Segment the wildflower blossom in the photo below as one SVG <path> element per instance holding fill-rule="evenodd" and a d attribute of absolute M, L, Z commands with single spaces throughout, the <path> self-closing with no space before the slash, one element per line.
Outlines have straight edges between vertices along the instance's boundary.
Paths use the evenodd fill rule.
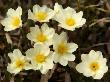
<path fill-rule="evenodd" d="M 1 23 L 4 27 L 5 26 L 4 30 L 7 31 L 15 30 L 16 29 L 22 26 L 22 20 L 21 19 L 22 11 L 21 7 L 19 7 L 15 10 L 11 8 L 9 9 L 7 13 L 7 17 L 2 20 Z"/>
<path fill-rule="evenodd" d="M 54 58 L 54 62 L 57 63 L 59 62 L 61 65 L 66 66 L 68 63 L 68 61 L 74 61 L 75 60 L 75 56 L 71 53 L 77 50 L 76 49 L 78 48 L 78 45 L 74 43 L 68 43 L 67 40 L 67 36 L 66 32 L 62 32 L 60 35 L 56 34 L 55 34 L 54 38 L 53 42 L 54 40 L 53 44 L 53 48 L 55 51 Z"/>
<path fill-rule="evenodd" d="M 30 33 L 27 34 L 27 38 L 30 40 L 35 42 L 35 46 L 37 44 L 39 44 L 52 45 L 52 39 L 55 32 L 53 28 L 49 28 L 47 24 L 45 22 L 41 27 L 41 28 L 40 30 L 39 26 L 35 25 L 37 26 L 30 28 Z"/>
<path fill-rule="evenodd" d="M 22 55 L 21 51 L 18 49 L 16 49 L 12 52 L 14 53 L 8 53 L 9 58 L 11 59 L 11 63 L 8 64 L 7 69 L 10 73 L 12 73 L 16 74 L 25 69 L 25 70 L 29 70 L 31 68 L 31 64 L 30 66 L 29 62 L 26 57 Z"/>
<path fill-rule="evenodd" d="M 41 8 L 39 5 L 34 5 L 33 8 L 33 12 L 30 11 L 32 10 L 28 10 L 28 19 L 31 19 L 35 21 L 36 23 L 36 21 L 43 22 L 49 22 L 49 21 L 54 15 L 54 11 L 46 6 L 47 5 L 43 5 Z"/>
<path fill-rule="evenodd" d="M 59 22 L 59 26 L 65 29 L 73 31 L 74 30 L 76 29 L 74 28 L 78 28 L 81 27 L 84 23 L 85 25 L 86 19 L 82 18 L 83 14 L 83 12 L 81 11 L 77 13 L 76 12 L 75 10 L 69 7 L 68 7 L 64 9 L 63 9 L 61 5 L 58 5 L 56 2 L 54 9 L 54 10 L 56 13 L 53 19 Z"/>
<path fill-rule="evenodd" d="M 36 47 L 32 48 L 27 50 L 26 53 L 28 55 L 26 55 L 31 61 L 32 65 L 32 69 L 36 70 L 40 70 L 42 74 L 43 74 L 47 73 L 49 69 L 52 69 L 54 64 L 53 63 L 53 52 L 50 52 L 50 50 L 48 46 L 44 45 L 36 45 Z"/>
<path fill-rule="evenodd" d="M 102 53 L 100 51 L 96 51 L 96 52 L 93 50 L 91 50 L 89 54 L 82 54 L 81 57 L 82 62 L 80 63 L 76 66 L 76 70 L 81 73 L 84 73 L 82 74 L 88 77 L 92 76 L 94 79 L 101 79 L 103 77 L 104 73 L 106 73 L 108 70 L 108 68 L 106 64 L 107 61 L 106 58 L 103 58 Z"/>

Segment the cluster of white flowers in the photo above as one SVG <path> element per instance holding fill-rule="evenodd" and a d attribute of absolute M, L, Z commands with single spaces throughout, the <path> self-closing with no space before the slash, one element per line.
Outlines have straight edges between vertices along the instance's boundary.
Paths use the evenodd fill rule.
<path fill-rule="evenodd" d="M 77 13 L 73 8 L 68 7 L 64 9 L 62 6 L 57 3 L 55 3 L 54 9 L 51 9 L 46 6 L 45 5 L 41 7 L 38 5 L 34 5 L 33 8 L 33 12 L 30 10 L 28 10 L 28 19 L 30 19 L 34 21 L 34 22 L 38 21 L 43 23 L 40 28 L 38 25 L 35 25 L 35 27 L 31 27 L 30 30 L 31 31 L 27 34 L 27 38 L 34 43 L 33 48 L 28 49 L 25 54 L 27 54 L 24 56 L 19 49 L 16 49 L 12 52 L 14 53 L 9 53 L 8 55 L 11 60 L 11 63 L 8 64 L 7 69 L 10 73 L 12 73 L 16 74 L 23 70 L 29 70 L 31 69 L 36 70 L 40 70 L 42 74 L 46 74 L 50 68 L 51 70 L 56 62 L 64 66 L 68 65 L 68 61 L 74 61 L 75 59 L 75 55 L 74 57 L 73 53 L 78 47 L 78 45 L 74 43 L 71 42 L 71 43 L 68 42 L 68 38 L 66 32 L 61 32 L 61 34 L 59 34 L 55 33 L 55 29 L 50 27 L 46 24 L 47 21 L 48 23 L 50 19 L 57 21 L 59 24 L 58 26 L 71 31 L 75 30 L 75 29 L 80 27 L 85 24 L 86 20 L 87 19 L 82 18 L 83 14 L 83 12 L 81 11 Z M 89 54 L 82 54 L 81 57 L 82 62 L 77 65 L 76 68 L 77 71 L 88 77 L 92 76 L 95 79 L 101 79 L 103 75 L 103 74 L 107 72 L 108 68 L 106 64 L 107 60 L 104 58 L 103 57 L 101 52 L 99 51 L 95 52 L 94 50 L 91 50 Z M 22 22 L 21 17 L 22 13 L 22 9 L 23 8 L 19 7 L 15 10 L 11 8 L 10 8 L 7 13 L 7 17 L 3 20 L 1 22 L 2 25 L 5 26 L 4 30 L 7 31 L 15 30 L 16 29 L 20 27 L 22 27 Z M 52 49 L 50 49 L 50 46 L 52 46 Z"/>
<path fill-rule="evenodd" d="M 10 73 L 18 73 L 22 70 L 24 69 L 28 70 L 26 69 L 40 70 L 42 74 L 44 74 L 48 72 L 48 70 L 53 68 L 54 64 L 55 63 L 59 63 L 64 66 L 66 66 L 68 63 L 68 61 L 73 61 L 75 60 L 75 56 L 71 53 L 74 52 L 78 47 L 78 45 L 74 43 L 68 43 L 67 40 L 67 36 L 66 32 L 63 32 L 59 35 L 55 33 L 54 29 L 50 28 L 49 28 L 47 24 L 43 24 L 41 27 L 41 30 L 38 26 L 31 28 L 30 33 L 27 34 L 27 38 L 30 40 L 35 42 L 34 47 L 27 50 L 26 52 L 26 56 L 21 55 L 21 54 L 20 50 L 16 49 L 12 52 L 14 53 L 9 53 L 9 56 L 11 60 L 11 62 L 8 66 L 7 68 Z M 51 51 L 49 47 L 50 46 L 53 45 L 53 50 Z M 16 70 L 14 71 L 12 72 L 12 70 Z M 13 59 L 15 60 L 12 60 Z"/>
<path fill-rule="evenodd" d="M 73 29 L 74 31 L 76 27 L 77 28 L 81 27 L 84 23 L 85 25 L 86 19 L 82 18 L 83 14 L 83 12 L 81 11 L 77 13 L 76 12 L 73 8 L 68 7 L 64 9 L 63 8 L 62 6 L 57 3 L 55 3 L 54 10 L 53 10 L 49 8 L 45 5 L 41 7 L 38 5 L 34 5 L 33 8 L 33 12 L 30 11 L 32 10 L 28 10 L 28 19 L 30 19 L 36 22 L 36 21 L 43 22 L 49 22 L 50 19 L 54 20 L 58 22 L 59 22 L 59 26 L 65 29 L 73 31 Z M 16 29 L 20 27 L 22 27 L 22 22 L 21 17 L 22 13 L 22 9 L 23 8 L 19 7 L 15 10 L 11 8 L 9 9 L 7 13 L 7 17 L 3 20 L 1 22 L 2 25 L 5 26 L 4 30 L 7 31 L 15 30 Z"/>

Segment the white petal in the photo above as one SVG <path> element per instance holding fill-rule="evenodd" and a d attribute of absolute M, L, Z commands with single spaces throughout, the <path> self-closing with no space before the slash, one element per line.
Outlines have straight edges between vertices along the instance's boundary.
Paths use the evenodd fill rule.
<path fill-rule="evenodd" d="M 75 18 L 77 22 L 80 22 L 82 18 L 83 14 L 83 12 L 81 10 L 80 12 L 73 14 L 73 18 Z"/>
<path fill-rule="evenodd" d="M 9 24 L 10 18 L 8 17 L 9 18 L 4 18 L 3 21 L 2 19 L 0 23 L 4 26 L 10 25 Z"/>
<path fill-rule="evenodd" d="M 98 62 L 100 66 L 100 68 L 98 72 L 99 73 L 106 73 L 108 70 L 108 66 L 105 64 L 107 63 L 102 60 L 104 62 Z"/>
<path fill-rule="evenodd" d="M 66 10 L 65 11 L 68 13 L 73 14 L 77 12 L 73 9 L 74 8 L 68 7 L 64 9 Z"/>
<path fill-rule="evenodd" d="M 83 14 L 83 12 L 81 11 L 77 13 L 77 16 L 80 18 L 82 18 Z"/>
<path fill-rule="evenodd" d="M 24 57 L 19 49 L 14 49 L 13 53 L 8 53 L 8 55 L 12 61 L 12 62 L 19 58 L 24 58 Z"/>
<path fill-rule="evenodd" d="M 61 57 L 59 63 L 64 66 L 66 66 L 68 63 L 68 61 L 62 58 Z"/>
<path fill-rule="evenodd" d="M 38 51 L 46 56 L 48 56 L 50 52 L 50 50 L 49 46 L 43 45 L 36 45 L 36 47 L 35 47 Z"/>
<path fill-rule="evenodd" d="M 55 15 L 54 20 L 58 21 L 59 23 L 63 23 L 64 22 L 66 17 L 64 15 L 63 11 L 60 11 L 59 14 Z M 60 19 L 59 20 L 59 18 L 60 18 Z"/>
<path fill-rule="evenodd" d="M 15 14 L 15 10 L 11 8 L 9 10 L 8 8 L 7 15 L 8 16 L 14 16 Z"/>
<path fill-rule="evenodd" d="M 87 55 L 89 54 L 82 54 L 81 56 L 81 60 L 84 61 L 85 61 L 89 58 L 88 57 Z"/>
<path fill-rule="evenodd" d="M 35 13 L 39 11 L 40 7 L 40 6 L 36 4 L 36 5 L 33 6 L 33 13 Z"/>
<path fill-rule="evenodd" d="M 26 52 L 26 56 L 29 60 L 30 59 L 35 55 L 38 53 L 37 49 L 31 48 L 27 50 Z"/>
<path fill-rule="evenodd" d="M 49 69 L 43 69 L 41 70 L 40 68 L 40 70 L 42 74 L 46 74 L 47 73 Z"/>
<path fill-rule="evenodd" d="M 28 11 L 28 19 L 32 19 L 33 21 L 34 17 L 34 16 L 30 9 Z"/>
<path fill-rule="evenodd" d="M 11 31 L 15 29 L 11 27 L 10 27 L 6 27 L 5 26 L 4 31 Z"/>
<path fill-rule="evenodd" d="M 57 3 L 55 3 L 54 10 L 57 14 L 63 9 L 63 7 Z"/>
<path fill-rule="evenodd" d="M 46 62 L 43 66 L 43 69 L 52 69 L 54 65 L 54 64 L 51 60 L 50 62 Z"/>
<path fill-rule="evenodd" d="M 28 63 L 30 62 L 27 61 L 25 67 L 24 68 L 25 70 L 29 70 L 32 69 L 32 65 Z"/>
<path fill-rule="evenodd" d="M 100 53 L 102 52 L 98 53 L 93 50 L 91 50 L 88 55 L 91 60 L 96 60 L 101 57 L 102 59 L 102 53 Z"/>
<path fill-rule="evenodd" d="M 60 35 L 60 39 L 63 41 L 67 40 L 67 36 L 66 32 L 62 32 Z"/>
<path fill-rule="evenodd" d="M 47 30 L 48 32 L 49 28 L 48 26 L 45 22 L 41 27 L 43 33 L 44 32 Z"/>
<path fill-rule="evenodd" d="M 76 50 L 78 47 L 78 45 L 74 43 L 68 43 L 68 50 L 69 48 L 68 52 L 71 53 L 75 51 L 76 51 Z"/>
<path fill-rule="evenodd" d="M 53 37 L 54 44 L 58 43 L 56 42 L 60 40 L 59 37 L 59 36 L 56 32 Z"/>
<path fill-rule="evenodd" d="M 93 75 L 91 72 L 89 67 L 88 66 L 88 62 L 82 62 L 84 63 L 79 63 L 76 67 L 76 69 L 79 73 L 83 73 L 86 77 L 89 77 Z"/>
<path fill-rule="evenodd" d="M 20 16 L 22 15 L 22 8 L 20 7 L 19 6 L 16 10 L 17 15 Z"/>
<path fill-rule="evenodd" d="M 6 39 L 8 44 L 12 44 L 12 41 L 10 35 L 7 33 L 5 33 Z"/>
<path fill-rule="evenodd" d="M 67 54 L 64 56 L 64 60 L 65 59 L 69 61 L 74 61 L 75 60 L 75 56 L 72 54 Z"/>
<path fill-rule="evenodd" d="M 76 14 L 76 12 L 73 8 L 67 7 L 68 8 L 64 9 L 64 12 L 66 17 L 70 17 L 74 14 Z"/>
<path fill-rule="evenodd" d="M 37 35 L 39 35 L 41 32 L 38 26 L 36 25 L 35 27 L 31 27 L 30 29 L 30 33 L 27 34 L 27 38 L 32 41 L 37 42 L 37 37 L 36 39 Z"/>
<path fill-rule="evenodd" d="M 16 58 L 13 53 L 8 53 L 8 55 L 12 62 L 16 60 Z"/>
<path fill-rule="evenodd" d="M 96 76 L 91 76 L 95 79 L 101 79 L 103 77 L 104 73 L 100 73 L 98 74 L 94 75 Z"/>
<path fill-rule="evenodd" d="M 79 63 L 78 65 L 77 63 L 76 69 L 79 73 L 83 73 L 84 69 L 83 68 L 84 64 L 83 63 Z"/>
<path fill-rule="evenodd" d="M 49 8 L 48 9 L 46 5 L 44 5 L 39 9 L 42 11 L 47 12 L 47 11 Z"/>
<path fill-rule="evenodd" d="M 18 49 L 14 49 L 13 54 L 14 54 L 18 57 L 21 58 L 21 56 L 23 56 L 20 50 Z"/>
<path fill-rule="evenodd" d="M 53 61 L 54 53 L 52 52 L 51 51 L 48 57 L 47 56 L 46 62 L 44 66 L 46 67 L 44 68 L 51 69 L 52 69 L 54 65 Z"/>
<path fill-rule="evenodd" d="M 46 36 L 47 34 L 48 39 L 52 38 L 55 32 L 56 31 L 52 28 L 49 28 L 47 24 L 44 23 L 41 27 L 42 31 Z"/>
<path fill-rule="evenodd" d="M 51 20 L 50 19 L 54 18 L 55 14 L 56 14 L 53 10 L 49 8 L 48 11 L 48 13 L 47 20 Z"/>
<path fill-rule="evenodd" d="M 8 64 L 7 69 L 7 71 L 11 73 L 18 74 L 21 70 L 22 69 L 18 69 L 13 66 L 13 64 Z"/>
<path fill-rule="evenodd" d="M 60 57 L 56 52 L 54 55 L 54 62 L 57 63 L 59 62 L 60 58 Z"/>
<path fill-rule="evenodd" d="M 34 61 L 34 64 L 32 61 L 32 65 L 31 69 L 36 70 L 38 70 L 38 66 L 39 68 L 38 63 L 37 65 Z"/>
<path fill-rule="evenodd" d="M 86 19 L 82 18 L 80 22 L 79 22 L 77 27 L 76 28 L 82 27 L 82 25 L 83 25 L 86 23 Z"/>

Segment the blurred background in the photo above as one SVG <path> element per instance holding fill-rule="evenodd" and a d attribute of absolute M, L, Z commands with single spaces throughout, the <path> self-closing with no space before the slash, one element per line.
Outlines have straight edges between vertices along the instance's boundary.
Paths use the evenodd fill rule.
<path fill-rule="evenodd" d="M 0 0 L 0 22 L 5 16 L 6 18 L 6 13 L 9 8 L 13 8 L 15 9 L 19 6 L 21 6 L 23 10 L 22 21 L 23 19 L 23 27 L 14 31 L 6 32 L 2 29 L 4 28 L 0 23 L 0 82 L 110 82 L 110 0 Z M 50 72 L 49 73 L 45 75 L 40 75 L 42 74 L 38 71 L 28 70 L 30 71 L 23 71 L 16 75 L 15 76 L 9 73 L 6 68 L 8 63 L 10 61 L 7 55 L 7 53 L 11 52 L 14 49 L 19 48 L 25 56 L 25 51 L 30 48 L 32 47 L 31 42 L 26 38 L 26 34 L 29 32 L 29 28 L 35 25 L 36 24 L 40 25 L 42 25 L 36 22 L 37 23 L 35 23 L 31 20 L 26 19 L 28 18 L 27 13 L 28 13 L 28 9 L 32 9 L 32 7 L 36 4 L 41 5 L 39 6 L 46 5 L 53 9 L 54 5 L 56 2 L 60 4 L 65 8 L 69 6 L 75 9 L 77 12 L 82 11 L 84 12 L 84 16 L 83 17 L 87 20 L 86 24 L 82 27 L 73 31 L 67 31 L 63 29 L 62 28 L 59 32 L 58 27 L 58 23 L 54 21 L 51 20 L 51 22 L 47 24 L 55 29 L 57 33 L 60 33 L 61 31 L 65 31 L 68 33 L 69 41 L 77 43 L 79 46 L 78 50 L 74 53 L 76 56 L 76 58 L 75 63 L 71 62 L 69 62 L 68 66 L 64 67 L 60 65 L 59 64 L 55 65 L 54 69 L 50 70 Z M 75 64 L 77 64 L 81 61 L 80 58 L 81 54 L 84 53 L 88 53 L 91 49 L 102 51 L 104 57 L 108 59 L 107 65 L 109 66 L 109 70 L 104 76 L 101 80 L 95 80 L 90 77 L 88 78 L 78 73 L 75 69 Z"/>

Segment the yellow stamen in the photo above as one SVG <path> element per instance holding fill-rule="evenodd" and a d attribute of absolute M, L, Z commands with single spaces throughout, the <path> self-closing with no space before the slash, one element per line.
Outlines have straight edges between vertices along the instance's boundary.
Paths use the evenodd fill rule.
<path fill-rule="evenodd" d="M 40 11 L 42 12 L 37 12 L 35 15 L 36 18 L 40 21 L 42 21 L 46 19 L 47 15 L 47 13 L 45 12 Z"/>
<path fill-rule="evenodd" d="M 20 18 L 18 17 L 13 17 L 12 20 L 12 25 L 16 27 L 18 27 L 20 24 Z"/>
<path fill-rule="evenodd" d="M 40 42 L 44 42 L 48 39 L 47 38 L 43 33 L 41 33 L 37 36 L 37 40 Z"/>
<path fill-rule="evenodd" d="M 17 60 L 16 63 L 16 68 L 21 68 L 22 70 L 25 64 L 25 61 L 19 60 Z"/>
<path fill-rule="evenodd" d="M 41 63 L 45 62 L 46 56 L 45 56 L 42 54 L 37 54 L 35 57 L 35 59 L 37 63 Z"/>
<path fill-rule="evenodd" d="M 58 45 L 58 53 L 62 55 L 67 52 L 68 49 L 67 48 L 66 44 L 62 43 Z"/>
<path fill-rule="evenodd" d="M 66 21 L 65 21 L 68 26 L 72 26 L 76 23 L 74 19 L 72 18 L 67 18 Z"/>
<path fill-rule="evenodd" d="M 90 69 L 95 72 L 99 69 L 99 64 L 96 62 L 92 62 L 90 65 Z"/>

